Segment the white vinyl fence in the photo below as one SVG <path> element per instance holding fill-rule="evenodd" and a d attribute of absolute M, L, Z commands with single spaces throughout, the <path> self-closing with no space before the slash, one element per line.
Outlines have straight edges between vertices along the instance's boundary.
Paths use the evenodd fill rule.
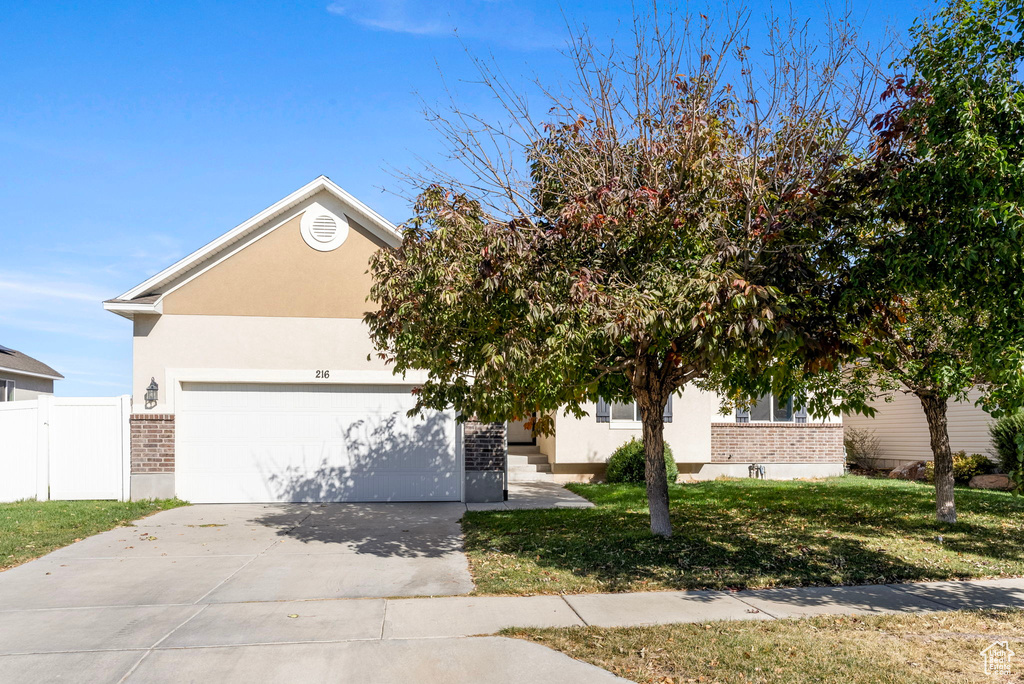
<path fill-rule="evenodd" d="M 32 498 L 39 500 L 104 499 L 128 500 L 129 496 L 130 456 L 130 440 L 129 419 L 131 407 L 130 397 L 72 398 L 43 396 L 35 400 L 0 403 L 0 502 Z"/>

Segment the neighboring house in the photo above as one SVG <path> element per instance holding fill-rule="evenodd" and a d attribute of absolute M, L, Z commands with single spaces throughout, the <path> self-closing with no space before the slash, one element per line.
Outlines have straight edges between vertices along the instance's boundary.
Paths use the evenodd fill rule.
<path fill-rule="evenodd" d="M 506 426 L 468 422 L 458 427 L 453 411 L 432 411 L 412 419 L 405 412 L 415 404 L 410 391 L 424 376 L 395 377 L 373 349 L 363 317 L 371 284 L 366 265 L 374 251 L 399 246 L 401 239 L 393 224 L 322 176 L 152 278 L 104 304 L 105 308 L 133 321 L 132 498 L 176 495 L 195 502 L 296 501 L 500 501 L 505 480 Z M 693 390 L 676 397 L 666 432 L 685 474 L 706 477 L 722 474 L 746 476 L 749 462 L 766 464 L 768 477 L 815 476 L 842 472 L 841 424 L 760 422 L 760 412 L 746 423 L 716 415 L 718 398 Z M 516 456 L 517 476 L 579 478 L 599 476 L 612 449 L 641 431 L 624 407 L 594 407 L 595 417 L 581 420 L 559 418 L 558 436 L 541 442 L 542 455 Z M 515 423 L 509 428 L 514 441 L 532 436 Z"/>
<path fill-rule="evenodd" d="M 0 345 L 0 402 L 37 399 L 40 395 L 52 395 L 54 381 L 64 377 L 54 369 L 39 361 L 18 351 Z"/>
<path fill-rule="evenodd" d="M 890 401 L 883 397 L 872 403 L 877 412 L 873 419 L 856 413 L 844 416 L 843 422 L 846 429 L 858 429 L 871 431 L 879 442 L 879 454 L 874 467 L 883 468 L 893 468 L 909 462 L 932 459 L 928 425 L 919 399 L 912 394 L 900 390 L 887 395 Z M 950 401 L 947 410 L 948 432 L 952 451 L 993 455 L 993 449 L 989 432 L 989 428 L 993 421 L 992 417 L 974 402 L 981 396 L 980 392 L 972 391 L 965 402 Z"/>

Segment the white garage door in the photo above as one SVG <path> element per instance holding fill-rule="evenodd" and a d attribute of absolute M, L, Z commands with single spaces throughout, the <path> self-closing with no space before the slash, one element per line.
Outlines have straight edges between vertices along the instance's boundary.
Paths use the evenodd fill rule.
<path fill-rule="evenodd" d="M 408 386 L 372 385 L 184 384 L 176 419 L 176 490 L 179 497 L 194 502 L 458 501 L 461 497 L 461 471 L 456 455 L 456 423 L 452 412 L 427 412 L 413 419 L 405 415 L 414 403 Z"/>

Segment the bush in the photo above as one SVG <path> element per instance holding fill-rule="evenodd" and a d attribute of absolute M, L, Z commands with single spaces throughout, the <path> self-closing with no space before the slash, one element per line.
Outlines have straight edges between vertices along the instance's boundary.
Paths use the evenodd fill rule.
<path fill-rule="evenodd" d="M 844 431 L 844 443 L 848 462 L 856 463 L 859 467 L 875 470 L 879 469 L 879 461 L 881 457 L 881 449 L 880 440 L 872 430 L 847 427 Z"/>
<path fill-rule="evenodd" d="M 953 474 L 955 482 L 966 485 L 974 475 L 990 474 L 994 469 L 994 464 L 987 456 L 980 454 L 967 454 L 963 451 L 953 453 Z M 934 482 L 934 462 L 930 461 L 926 464 L 927 478 L 929 482 Z"/>
<path fill-rule="evenodd" d="M 1013 473 L 1020 468 L 1017 440 L 1018 436 L 1024 433 L 1024 411 L 1002 417 L 990 426 L 990 430 L 993 446 L 996 452 L 1002 471 L 1006 473 Z"/>
<path fill-rule="evenodd" d="M 611 483 L 625 483 L 640 484 L 645 483 L 645 457 L 642 441 L 633 438 L 615 450 L 609 460 L 606 473 L 606 482 Z M 668 482 L 673 484 L 678 476 L 678 470 L 670 446 L 666 443 L 664 447 L 664 452 Z"/>

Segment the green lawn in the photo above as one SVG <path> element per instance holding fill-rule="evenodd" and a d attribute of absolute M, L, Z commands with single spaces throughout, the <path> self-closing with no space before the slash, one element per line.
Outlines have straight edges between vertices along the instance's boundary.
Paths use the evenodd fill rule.
<path fill-rule="evenodd" d="M 849 476 L 825 480 L 784 482 L 736 480 L 672 486 L 670 494 L 674 536 L 667 540 L 650 536 L 644 488 L 624 485 L 569 485 L 570 489 L 595 502 L 596 508 L 467 513 L 463 520 L 466 547 L 478 594 L 562 593 L 855 584 L 1024 575 L 1024 500 L 1007 493 L 957 489 L 958 524 L 951 526 L 934 522 L 933 488 L 923 484 Z"/>
<path fill-rule="evenodd" d="M 185 505 L 182 500 L 166 500 L 128 502 L 106 501 L 54 501 L 40 502 L 29 500 L 11 503 L 0 503 L 0 570 L 7 569 L 38 557 L 86 537 L 133 521 L 158 511 Z"/>
<path fill-rule="evenodd" d="M 1019 654 L 1024 646 L 1024 613 L 1013 611 L 968 611 L 923 615 L 894 615 L 865 617 L 833 616 L 767 622 L 743 621 L 622 628 L 505 629 L 504 635 L 531 640 L 604 668 L 622 677 L 641 683 L 680 684 L 687 682 L 716 682 L 722 684 L 806 684 L 828 682 L 851 684 L 913 684 L 985 682 L 1006 682 L 1008 678 L 985 675 L 980 651 L 996 640 L 1010 640 L 1010 648 Z M 1022 668 L 1019 657 L 1013 659 L 1011 681 L 1017 681 Z"/>

